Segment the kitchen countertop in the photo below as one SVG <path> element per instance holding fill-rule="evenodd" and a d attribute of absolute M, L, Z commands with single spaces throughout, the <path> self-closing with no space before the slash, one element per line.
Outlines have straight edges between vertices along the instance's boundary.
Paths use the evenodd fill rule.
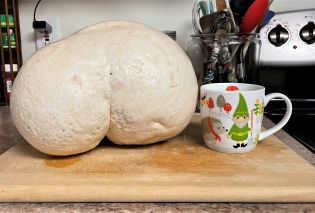
<path fill-rule="evenodd" d="M 275 211 L 280 212 L 315 212 L 315 203 L 234 203 L 0 203 L 0 212 L 31 212 L 61 212 L 65 211 L 70 212 L 97 212 L 101 211 L 112 212 L 144 212 L 142 211 L 151 212 L 211 212 L 216 211 L 225 212 L 271 212 Z M 17 131 L 12 122 L 9 112 L 9 107 L 3 106 L 0 109 L 0 155 L 22 140 L 22 136 Z M 297 153 L 315 167 L 315 155 L 298 142 L 284 131 L 280 129 L 275 135 Z M 264 119 L 263 126 L 268 128 L 274 125 L 269 119 Z"/>

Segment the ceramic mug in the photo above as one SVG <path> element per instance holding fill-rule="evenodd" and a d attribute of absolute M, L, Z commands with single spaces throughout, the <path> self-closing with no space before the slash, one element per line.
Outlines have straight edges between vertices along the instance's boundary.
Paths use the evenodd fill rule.
<path fill-rule="evenodd" d="M 210 149 L 222 152 L 233 153 L 242 153 L 250 151 L 254 149 L 258 141 L 262 140 L 280 130 L 288 121 L 292 113 L 292 105 L 290 99 L 286 96 L 280 93 L 272 93 L 265 96 L 265 88 L 259 85 L 238 83 L 215 83 L 211 84 L 202 85 L 200 91 L 200 106 L 201 124 L 205 143 Z M 282 120 L 272 128 L 261 132 L 264 108 L 270 100 L 275 98 L 285 100 L 286 106 L 286 112 Z"/>

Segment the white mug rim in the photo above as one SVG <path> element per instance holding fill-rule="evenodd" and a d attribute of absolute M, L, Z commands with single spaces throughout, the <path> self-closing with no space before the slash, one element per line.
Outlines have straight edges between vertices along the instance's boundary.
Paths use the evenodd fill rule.
<path fill-rule="evenodd" d="M 229 93 L 229 94 L 233 93 L 237 93 L 242 92 L 242 94 L 245 93 L 252 93 L 261 92 L 265 92 L 265 87 L 260 85 L 255 84 L 241 83 L 211 83 L 209 84 L 205 84 L 200 87 L 200 89 L 208 91 L 212 91 L 222 93 Z M 249 87 L 253 89 L 245 90 L 237 90 L 227 91 L 226 88 L 229 86 L 244 87 Z M 216 88 L 221 87 L 225 89 L 219 89 L 218 89 Z"/>

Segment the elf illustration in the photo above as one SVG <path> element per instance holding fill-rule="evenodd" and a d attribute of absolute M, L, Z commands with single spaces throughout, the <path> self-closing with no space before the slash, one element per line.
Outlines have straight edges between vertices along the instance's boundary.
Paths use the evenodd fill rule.
<path fill-rule="evenodd" d="M 239 94 L 239 102 L 237 107 L 233 115 L 233 120 L 234 124 L 228 133 L 232 140 L 236 141 L 236 145 L 233 145 L 234 148 L 242 147 L 246 147 L 247 145 L 246 141 L 251 130 L 248 125 L 249 117 L 248 108 L 244 98 L 242 94 Z"/>

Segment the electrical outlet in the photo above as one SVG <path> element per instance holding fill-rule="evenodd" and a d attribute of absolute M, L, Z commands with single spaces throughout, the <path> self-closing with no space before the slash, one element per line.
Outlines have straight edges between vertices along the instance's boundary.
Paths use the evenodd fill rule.
<path fill-rule="evenodd" d="M 41 17 L 40 20 L 44 20 L 45 21 L 52 26 L 52 32 L 49 34 L 41 33 L 37 31 L 34 31 L 35 35 L 35 44 L 36 50 L 37 50 L 43 47 L 60 39 L 61 39 L 61 30 L 60 21 L 59 17 Z"/>

